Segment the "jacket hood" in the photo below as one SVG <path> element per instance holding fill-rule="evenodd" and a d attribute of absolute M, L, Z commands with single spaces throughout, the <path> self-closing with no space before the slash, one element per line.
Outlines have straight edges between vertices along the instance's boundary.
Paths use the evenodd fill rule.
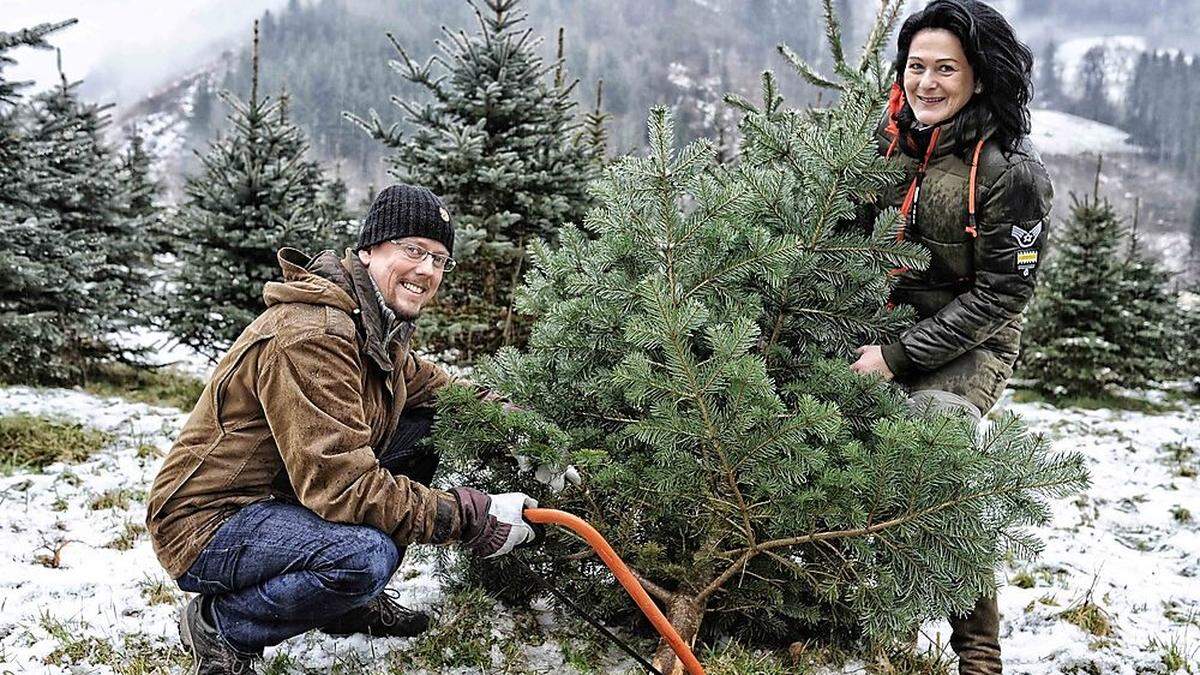
<path fill-rule="evenodd" d="M 324 251 L 312 257 L 295 248 L 283 248 L 276 256 L 283 273 L 283 282 L 269 282 L 264 286 L 263 297 L 267 307 L 282 303 L 296 302 L 308 304 L 331 306 L 351 314 L 359 306 L 353 295 L 353 286 L 341 266 L 339 259 L 333 251 Z"/>
<path fill-rule="evenodd" d="M 352 248 L 347 250 L 344 258 L 339 258 L 333 250 L 325 250 L 312 257 L 295 248 L 286 247 L 278 251 L 277 258 L 283 273 L 284 282 L 268 282 L 264 287 L 264 299 L 267 306 L 290 302 L 330 306 L 352 315 L 364 338 L 364 350 L 382 370 L 389 372 L 395 368 L 391 348 L 398 344 L 401 349 L 406 349 L 415 327 L 412 321 L 399 321 L 390 331 L 366 268 L 362 266 Z"/>

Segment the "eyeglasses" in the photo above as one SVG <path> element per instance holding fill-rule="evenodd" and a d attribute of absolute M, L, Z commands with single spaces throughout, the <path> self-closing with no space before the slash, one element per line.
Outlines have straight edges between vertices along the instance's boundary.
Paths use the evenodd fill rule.
<path fill-rule="evenodd" d="M 456 260 L 448 255 L 434 253 L 418 245 L 408 242 L 396 240 L 389 240 L 394 244 L 399 247 L 400 251 L 404 254 L 406 258 L 415 262 L 422 262 L 427 256 L 431 258 L 432 262 L 434 268 L 446 272 L 453 270 L 457 264 Z"/>

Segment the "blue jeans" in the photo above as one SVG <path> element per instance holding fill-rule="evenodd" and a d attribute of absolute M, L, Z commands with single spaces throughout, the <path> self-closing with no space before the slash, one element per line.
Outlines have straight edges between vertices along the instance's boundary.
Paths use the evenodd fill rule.
<path fill-rule="evenodd" d="M 219 633 L 235 648 L 250 654 L 323 625 L 343 613 L 369 601 L 384 589 L 405 554 L 388 535 L 370 526 L 341 524 L 324 520 L 305 507 L 278 498 L 247 505 L 225 522 L 177 583 L 182 590 L 212 596 L 211 612 Z M 427 485 L 437 467 L 437 455 L 420 444 L 431 430 L 432 414 L 422 413 L 406 417 L 379 455 L 380 464 L 394 474 L 403 474 Z"/>

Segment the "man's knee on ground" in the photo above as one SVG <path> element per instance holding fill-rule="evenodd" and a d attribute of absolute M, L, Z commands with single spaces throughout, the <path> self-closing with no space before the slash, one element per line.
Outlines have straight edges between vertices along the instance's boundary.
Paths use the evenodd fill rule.
<path fill-rule="evenodd" d="M 389 536 L 374 528 L 365 526 L 352 527 L 354 534 L 338 543 L 336 554 L 324 560 L 313 572 L 319 575 L 328 589 L 344 594 L 371 597 L 379 593 L 387 584 L 399 565 L 400 557 L 399 549 Z"/>

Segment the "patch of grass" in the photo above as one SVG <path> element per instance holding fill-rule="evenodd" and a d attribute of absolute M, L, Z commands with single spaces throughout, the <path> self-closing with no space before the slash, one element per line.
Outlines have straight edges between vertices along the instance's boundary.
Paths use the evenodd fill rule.
<path fill-rule="evenodd" d="M 1032 574 L 1027 570 L 1022 570 L 1013 575 L 1009 580 L 1010 584 L 1018 588 L 1029 589 L 1035 587 L 1035 580 Z"/>
<path fill-rule="evenodd" d="M 39 625 L 60 644 L 46 656 L 43 661 L 46 665 L 66 666 L 80 664 L 110 663 L 115 660 L 116 651 L 108 641 L 83 634 L 88 625 L 81 623 L 76 624 L 61 621 L 53 617 L 44 610 L 39 619 Z"/>
<path fill-rule="evenodd" d="M 1200 618 L 1195 607 L 1191 605 L 1187 605 L 1175 600 L 1163 601 L 1163 617 L 1174 623 L 1183 625 L 1200 627 Z"/>
<path fill-rule="evenodd" d="M 91 510 L 118 509 L 128 509 L 133 501 L 144 499 L 145 495 L 143 491 L 126 488 L 113 488 L 95 496 L 90 500 L 88 505 Z"/>
<path fill-rule="evenodd" d="M 1033 389 L 1018 389 L 1014 391 L 1013 401 L 1017 403 L 1046 403 L 1058 408 L 1075 408 L 1091 410 L 1104 409 L 1111 409 L 1152 414 L 1160 414 L 1180 410 L 1178 402 L 1168 402 L 1160 403 L 1138 398 L 1106 394 L 1098 395 L 1053 397 Z"/>
<path fill-rule="evenodd" d="M 128 634 L 121 637 L 118 643 L 88 633 L 90 627 L 86 622 L 62 621 L 43 611 L 37 623 L 59 644 L 43 659 L 44 664 L 65 667 L 72 671 L 83 665 L 89 673 L 101 665 L 120 675 L 145 675 L 178 672 L 191 663 L 190 659 L 180 647 L 154 640 L 146 634 Z"/>
<path fill-rule="evenodd" d="M 1147 646 L 1148 650 L 1160 653 L 1160 657 L 1166 673 L 1184 672 L 1190 675 L 1200 672 L 1200 662 L 1195 661 L 1200 653 L 1200 646 L 1190 646 L 1185 639 L 1172 637 L 1169 641 L 1165 642 L 1156 638 L 1152 638 Z"/>
<path fill-rule="evenodd" d="M 175 604 L 181 597 L 171 582 L 158 578 L 147 577 L 139 582 L 140 592 L 149 605 L 168 604 Z"/>
<path fill-rule="evenodd" d="M 866 672 L 879 675 L 952 675 L 952 661 L 943 651 L 918 652 L 910 649 L 904 650 L 892 650 L 876 659 L 875 664 L 868 664 Z"/>
<path fill-rule="evenodd" d="M 270 661 L 263 663 L 262 670 L 263 675 L 286 675 L 302 669 L 301 665 L 291 655 L 284 652 L 278 652 Z"/>
<path fill-rule="evenodd" d="M 1024 568 L 1014 574 L 1009 580 L 1010 584 L 1019 588 L 1028 589 L 1038 586 L 1053 586 L 1062 580 L 1063 572 L 1043 566 L 1037 566 L 1032 569 Z"/>
<path fill-rule="evenodd" d="M 126 521 L 122 530 L 114 540 L 105 545 L 106 547 L 122 551 L 130 550 L 135 545 L 139 538 L 147 532 L 147 528 L 141 523 L 133 521 Z"/>
<path fill-rule="evenodd" d="M 806 671 L 797 671 L 794 665 L 787 664 L 787 655 L 771 651 L 751 650 L 736 642 L 732 641 L 721 647 L 707 650 L 705 653 L 696 655 L 704 665 L 705 671 L 711 675 L 742 675 L 746 674 L 763 675 L 790 675 Z"/>
<path fill-rule="evenodd" d="M 388 657 L 388 673 L 405 673 L 424 668 L 436 673 L 453 668 L 472 668 L 487 672 L 511 672 L 519 669 L 519 665 L 510 661 L 521 656 L 519 645 L 532 636 L 522 635 L 516 649 L 505 649 L 507 642 L 518 642 L 512 631 L 497 631 L 496 613 L 497 602 L 481 589 L 469 588 L 456 591 L 447 596 L 442 612 L 435 617 L 429 630 L 415 639 L 409 648 L 391 652 Z M 493 649 L 499 651 L 505 663 L 499 670 L 493 660 Z M 489 626 L 493 630 L 480 630 Z"/>
<path fill-rule="evenodd" d="M 125 364 L 106 364 L 90 374 L 90 379 L 84 386 L 85 390 L 100 396 L 114 396 L 155 405 L 174 407 L 186 412 L 191 411 L 203 390 L 205 383 L 202 379 L 168 367 L 153 368 L 149 367 L 136 368 Z"/>
<path fill-rule="evenodd" d="M 580 673 L 602 673 L 605 654 L 611 645 L 591 627 L 570 617 L 559 617 L 559 621 L 551 630 L 556 643 L 563 657 L 564 663 Z M 654 643 L 648 640 L 641 652 L 648 655 L 654 650 Z M 633 644 L 637 650 L 636 640 L 626 640 Z"/>
<path fill-rule="evenodd" d="M 848 653 L 834 646 L 804 641 L 792 643 L 787 649 L 789 664 L 792 668 L 791 672 L 807 673 L 819 668 L 825 669 L 830 668 L 841 669 L 851 657 Z"/>
<path fill-rule="evenodd" d="M 1162 449 L 1165 456 L 1165 463 L 1173 468 L 1177 476 L 1187 478 L 1195 478 L 1200 472 L 1200 454 L 1194 446 L 1180 441 L 1175 441 L 1164 445 Z"/>
<path fill-rule="evenodd" d="M 1171 508 L 1171 513 L 1175 521 L 1182 524 L 1191 522 L 1193 519 L 1192 515 L 1189 509 L 1179 506 L 1175 506 Z"/>
<path fill-rule="evenodd" d="M 1058 616 L 1096 637 L 1111 637 L 1115 635 L 1115 627 L 1108 612 L 1092 601 L 1090 592 L 1084 599 L 1073 604 L 1062 612 Z"/>
<path fill-rule="evenodd" d="M 87 428 L 77 423 L 41 416 L 22 414 L 0 416 L 0 474 L 9 475 L 17 471 L 38 471 L 56 462 L 82 462 L 113 440 L 112 434 Z"/>

